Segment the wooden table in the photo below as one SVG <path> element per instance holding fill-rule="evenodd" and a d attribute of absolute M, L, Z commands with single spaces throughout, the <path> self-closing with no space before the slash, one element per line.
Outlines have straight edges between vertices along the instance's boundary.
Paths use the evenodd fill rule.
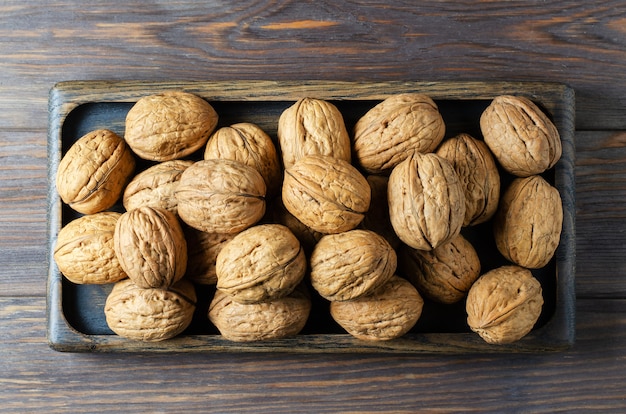
<path fill-rule="evenodd" d="M 0 5 L 0 398 L 2 412 L 254 412 L 479 411 L 509 412 L 626 411 L 626 220 L 626 35 L 626 1 L 608 1 L 596 5 L 580 1 L 528 2 L 419 2 L 334 2 L 262 1 L 224 2 L 114 1 L 93 5 L 78 1 L 9 0 Z M 46 342 L 47 225 L 46 220 L 47 161 L 46 144 L 48 91 L 57 81 L 74 80 L 235 80 L 239 79 L 388 81 L 395 80 L 526 80 L 559 82 L 569 84 L 576 92 L 576 208 L 577 212 L 576 343 L 569 351 L 543 354 L 396 356 L 383 355 L 197 354 L 78 354 L 53 352 Z"/>

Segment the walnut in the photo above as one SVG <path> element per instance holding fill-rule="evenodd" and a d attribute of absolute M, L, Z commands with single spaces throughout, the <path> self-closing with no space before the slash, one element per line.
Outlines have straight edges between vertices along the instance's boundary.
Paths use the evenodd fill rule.
<path fill-rule="evenodd" d="M 351 163 L 351 142 L 341 112 L 331 103 L 323 100 L 311 98 L 304 98 L 299 100 L 283 112 L 279 117 L 277 134 L 281 151 L 284 168 L 289 168 L 302 157 L 309 155 L 321 155 L 332 156 Z"/>
<path fill-rule="evenodd" d="M 414 151 L 425 153 L 434 151 L 444 137 L 445 131 L 445 124 L 436 104 L 431 98 L 425 95 L 416 93 L 405 93 L 391 96 L 375 106 L 359 119 L 354 127 L 354 153 L 360 165 L 369 173 L 378 174 L 391 171 L 395 166 L 405 159 Z"/>
<path fill-rule="evenodd" d="M 508 186 L 503 195 L 497 212 L 494 218 L 494 233 L 497 248 L 507 259 L 521 266 L 529 268 L 540 268 L 546 265 L 553 256 L 559 244 L 562 227 L 563 211 L 560 194 L 557 189 L 540 176 L 532 176 L 524 178 L 517 178 Z"/>
<path fill-rule="evenodd" d="M 83 216 L 72 221 L 59 231 L 55 245 L 54 254 L 54 259 L 61 273 L 71 282 L 79 284 L 101 284 L 117 282 L 127 277 L 116 257 L 113 240 L 116 223 L 121 214 L 116 212 L 102 212 Z"/>
<path fill-rule="evenodd" d="M 204 154 L 204 159 L 213 159 L 220 158 L 229 159 L 241 162 L 254 168 L 261 174 L 265 181 L 268 195 L 278 194 L 282 181 L 282 171 L 278 154 L 271 138 L 257 125 L 250 123 L 239 123 L 227 127 L 223 127 L 214 132 L 207 144 Z"/>
<path fill-rule="evenodd" d="M 127 114 L 125 125 L 125 138 L 128 144 L 139 157 L 154 161 L 165 161 L 182 158 L 191 154 L 205 145 L 210 135 L 217 125 L 218 115 L 211 105 L 200 97 L 190 93 L 178 91 L 169 91 L 143 97 L 136 102 Z"/>
<path fill-rule="evenodd" d="M 175 215 L 167 210 L 151 207 L 141 207 L 122 214 L 116 224 L 114 236 L 114 243 L 116 254 L 121 266 L 132 281 L 141 288 L 167 288 L 180 279 L 185 273 L 187 261 L 187 247 L 182 229 Z"/>
<path fill-rule="evenodd" d="M 365 213 L 369 208 L 371 197 L 371 191 L 367 182 L 357 169 L 347 162 L 330 156 L 313 155 L 302 158 L 290 168 L 285 171 L 285 177 L 283 182 L 282 197 L 285 208 L 299 220 L 310 228 L 321 233 L 338 233 L 353 229 L 362 221 Z"/>
<path fill-rule="evenodd" d="M 459 234 L 446 243 L 430 251 L 418 250 L 405 245 L 398 251 L 398 265 L 402 275 L 415 285 L 419 292 L 430 299 L 437 302 L 447 304 L 455 303 L 463 299 L 474 282 L 480 276 L 481 266 L 478 255 L 472 244 Z"/>
<path fill-rule="evenodd" d="M 474 284 L 467 295 L 466 310 L 468 315 L 467 321 L 471 329 L 477 333 L 488 343 L 501 344 L 515 342 L 529 333 L 536 323 L 541 313 L 543 302 L 542 289 L 540 284 L 528 269 L 513 265 L 500 267 L 483 274 Z"/>
<path fill-rule="evenodd" d="M 224 292 L 217 290 L 213 299 L 210 304 L 208 314 L 209 320 L 214 324 L 225 339 L 237 342 L 247 342 L 277 339 L 293 336 L 299 333 L 306 324 L 311 308 L 311 301 L 309 295 L 303 287 L 299 286 L 287 296 L 269 301 L 250 304 L 243 304 L 236 301 L 229 295 Z"/>
<path fill-rule="evenodd" d="M 263 178 L 257 170 L 238 161 L 222 159 L 200 160 L 191 166 L 182 174 L 175 194 L 178 201 L 178 215 L 187 224 L 199 230 L 211 233 L 237 233 L 251 226 L 260 220 L 265 213 L 265 202 L 266 186 Z"/>
<path fill-rule="evenodd" d="M 462 185 L 450 162 L 433 153 L 422 154 L 415 151 L 411 156 L 395 167 L 389 178 L 388 191 L 390 220 L 397 235 L 406 244 L 416 249 L 431 250 L 448 241 L 460 233 L 465 213 L 465 198 Z"/>
<path fill-rule="evenodd" d="M 159 341 L 172 338 L 182 333 L 191 324 L 196 305 L 196 295 L 194 287 L 191 283 L 183 279 L 179 281 L 168 289 L 146 288 L 139 287 L 127 279 L 115 284 L 105 303 L 104 310 L 106 322 L 112 331 L 118 335 L 132 340 L 149 341 Z"/>
<path fill-rule="evenodd" d="M 270 219 L 274 222 L 288 227 L 300 242 L 306 253 L 310 253 L 318 242 L 325 234 L 316 231 L 307 226 L 290 213 L 285 207 L 280 196 L 273 200 Z"/>
<path fill-rule="evenodd" d="M 463 133 L 444 141 L 435 153 L 451 162 L 463 186 L 465 197 L 465 216 L 463 226 L 471 226 L 485 222 L 492 218 L 497 208 L 500 192 L 500 176 L 494 159 L 486 144 L 468 134 Z"/>
<path fill-rule="evenodd" d="M 520 177 L 524 177 L 541 173 L 555 165 L 561 156 L 562 148 L 558 130 L 552 122 L 532 100 L 519 96 L 502 95 L 495 98 L 482 114 L 480 120 L 480 126 L 485 141 L 503 168 L 512 174 Z"/>
<path fill-rule="evenodd" d="M 104 128 L 87 133 L 74 143 L 60 161 L 56 176 L 56 187 L 60 197 L 69 207 L 83 214 L 91 214 L 103 211 L 113 206 L 120 197 L 126 184 L 131 178 L 135 168 L 135 160 L 131 151 L 123 139 L 113 132 Z"/>
<path fill-rule="evenodd" d="M 396 269 L 397 259 L 395 251 L 383 237 L 371 231 L 357 229 L 338 234 L 333 234 L 322 237 L 312 252 L 310 260 L 311 273 L 310 277 L 313 288 L 324 298 L 331 301 L 337 301 L 354 299 L 370 293 L 384 284 L 393 276 Z"/>
<path fill-rule="evenodd" d="M 391 340 L 404 335 L 415 325 L 421 316 L 423 305 L 423 300 L 416 288 L 408 281 L 398 276 L 393 276 L 390 280 L 372 294 L 348 301 L 335 301 L 330 303 L 330 312 L 335 321 L 354 337 L 365 340 Z"/>
<path fill-rule="evenodd" d="M 303 279 L 307 264 L 304 252 L 298 240 L 288 228 L 279 224 L 265 224 L 252 227 L 238 234 L 222 248 L 216 259 L 217 288 L 222 291 L 232 296 L 235 301 L 242 303 L 252 303 L 280 298 L 289 294 Z"/>
<path fill-rule="evenodd" d="M 235 237 L 236 234 L 220 233 L 207 233 L 185 225 L 184 231 L 187 244 L 188 256 L 187 267 L 185 277 L 195 283 L 206 285 L 214 285 L 217 283 L 216 262 L 217 256 L 226 244 Z"/>
<path fill-rule="evenodd" d="M 385 238 L 394 249 L 399 248 L 402 243 L 394 231 L 390 221 L 388 203 L 388 176 L 370 175 L 366 178 L 371 190 L 371 199 L 370 206 L 359 226 L 361 228 L 373 231 Z"/>

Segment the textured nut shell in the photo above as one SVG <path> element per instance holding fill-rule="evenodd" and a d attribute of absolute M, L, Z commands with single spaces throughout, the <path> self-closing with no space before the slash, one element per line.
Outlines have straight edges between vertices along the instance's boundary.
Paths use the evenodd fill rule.
<path fill-rule="evenodd" d="M 386 240 L 381 236 L 371 231 L 357 229 L 342 233 L 324 236 L 315 247 L 311 255 L 310 262 L 311 271 L 310 275 L 312 287 L 324 298 L 331 301 L 337 301 L 354 299 L 372 292 L 387 282 L 395 273 L 397 262 L 396 253 Z"/>
<path fill-rule="evenodd" d="M 113 237 L 116 223 L 121 214 L 114 212 L 102 212 L 83 216 L 72 221 L 60 230 L 55 244 L 54 259 L 60 271 L 68 280 L 78 284 L 99 284 L 112 283 L 126 278 L 126 274 L 121 267 L 115 254 Z"/>
<path fill-rule="evenodd" d="M 371 199 L 371 192 L 368 182 L 355 167 L 345 161 L 327 156 L 305 156 L 285 172 L 282 191 L 282 197 L 285 208 L 299 220 L 310 228 L 321 233 L 338 233 L 353 229 L 362 221 L 365 213 L 369 207 Z"/>
<path fill-rule="evenodd" d="M 495 98 L 482 114 L 480 120 L 480 126 L 485 141 L 503 168 L 512 174 L 522 177 L 539 174 L 555 165 L 561 156 L 562 152 L 562 147 L 558 130 L 542 110 L 527 98 L 516 96 L 503 95 Z"/>
<path fill-rule="evenodd" d="M 371 190 L 371 199 L 370 206 L 359 226 L 361 228 L 373 231 L 385 238 L 394 249 L 397 249 L 402 243 L 394 231 L 389 217 L 388 196 L 388 176 L 381 176 L 371 175 L 366 178 Z"/>
<path fill-rule="evenodd" d="M 300 242 L 306 253 L 310 253 L 318 242 L 323 236 L 325 235 L 312 229 L 300 221 L 284 207 L 281 197 L 278 197 L 273 200 L 271 210 L 272 213 L 271 218 L 273 222 L 287 226 Z"/>
<path fill-rule="evenodd" d="M 398 251 L 398 266 L 404 277 L 416 286 L 420 293 L 434 301 L 446 304 L 456 303 L 465 297 L 471 286 L 480 275 L 481 267 L 480 261 L 476 251 L 469 241 L 459 234 L 448 242 L 430 251 L 418 250 L 405 245 Z"/>
<path fill-rule="evenodd" d="M 540 176 L 532 176 L 524 178 L 516 178 L 506 189 L 501 199 L 499 208 L 494 219 L 494 234 L 497 248 L 507 259 L 521 266 L 529 268 L 540 268 L 546 265 L 553 256 L 559 244 L 562 227 L 563 212 L 560 194 L 556 188 L 552 186 Z"/>
<path fill-rule="evenodd" d="M 182 158 L 194 152 L 204 146 L 217 124 L 218 115 L 210 104 L 200 97 L 190 93 L 175 91 L 171 91 L 147 96 L 138 100 L 129 111 L 126 116 L 125 139 L 134 152 L 142 158 L 155 161 L 165 161 Z"/>
<path fill-rule="evenodd" d="M 160 163 L 148 168 L 135 176 L 127 185 L 123 197 L 123 205 L 127 211 L 144 206 L 157 207 L 165 209 L 177 215 L 177 201 L 174 193 L 181 175 L 184 170 L 194 163 L 193 161 L 181 160 L 172 160 Z"/>
<path fill-rule="evenodd" d="M 423 305 L 423 300 L 419 293 L 411 283 L 401 277 L 393 276 L 386 284 L 372 294 L 348 301 L 336 301 L 330 303 L 330 312 L 335 321 L 340 325 L 350 334 L 359 339 L 368 340 L 389 340 L 397 338 L 405 334 L 414 326 L 421 316 Z"/>
<path fill-rule="evenodd" d="M 408 157 L 413 150 L 425 153 L 434 151 L 444 137 L 445 131 L 445 125 L 437 106 L 430 97 L 416 93 L 407 93 L 392 96 L 379 103 L 358 120 L 354 128 L 354 154 L 360 165 L 367 171 L 374 174 L 390 171 L 394 167 Z"/>
<path fill-rule="evenodd" d="M 289 168 L 302 157 L 309 155 L 321 155 L 332 156 L 351 163 L 351 145 L 349 136 L 345 126 L 343 117 L 339 110 L 332 104 L 323 100 L 311 98 L 303 98 L 284 111 L 279 118 L 277 132 L 284 168 Z"/>
<path fill-rule="evenodd" d="M 122 267 L 131 280 L 141 288 L 167 288 L 183 277 L 186 269 L 187 259 L 187 247 L 182 229 L 175 215 L 167 210 L 150 207 L 142 207 L 123 213 L 116 223 L 114 238 L 116 255 Z"/>
<path fill-rule="evenodd" d="M 516 266 L 504 266 L 490 271 L 481 276 L 474 284 L 468 294 L 466 305 L 467 321 L 471 329 L 477 333 L 487 342 L 497 344 L 509 343 L 517 341 L 529 333 L 536 323 L 541 313 L 543 302 L 542 289 L 540 283 L 534 278 L 529 270 Z"/>
<path fill-rule="evenodd" d="M 56 176 L 56 187 L 61 199 L 73 209 L 84 214 L 91 214 L 103 211 L 113 206 L 121 196 L 127 183 L 131 178 L 135 168 L 135 160 L 131 151 L 122 138 L 113 132 L 105 129 L 100 129 L 88 133 L 74 143 L 60 161 Z"/>
<path fill-rule="evenodd" d="M 500 194 L 500 176 L 494 159 L 487 145 L 482 141 L 478 140 L 467 134 L 460 134 L 443 142 L 435 153 L 451 162 L 463 186 L 465 197 L 465 217 L 462 225 L 467 226 L 479 224 L 487 221 L 494 215 L 497 208 Z"/>
<path fill-rule="evenodd" d="M 282 181 L 282 171 L 279 157 L 272 139 L 257 125 L 250 123 L 240 123 L 218 129 L 209 139 L 204 154 L 204 159 L 215 159 L 220 158 L 238 161 L 255 168 L 265 180 L 268 194 L 274 195 L 279 192 Z"/>
<path fill-rule="evenodd" d="M 311 308 L 311 302 L 309 296 L 303 288 L 297 288 L 289 295 L 275 300 L 252 304 L 244 304 L 234 301 L 231 296 L 217 289 L 209 307 L 208 318 L 215 325 L 225 339 L 237 342 L 249 342 L 284 338 L 298 334 L 306 324 Z"/>
<path fill-rule="evenodd" d="M 287 227 L 277 224 L 264 224 L 249 228 L 234 237 L 219 253 L 216 260 L 217 288 L 233 297 L 235 301 L 242 303 L 253 303 L 275 299 L 288 295 L 303 279 L 307 264 L 304 252 L 298 240 Z"/>
<path fill-rule="evenodd" d="M 176 193 L 176 197 L 178 201 L 178 214 L 183 221 L 196 229 L 210 233 L 237 233 L 251 226 L 261 219 L 265 212 L 265 200 L 266 188 L 264 180 L 258 171 L 251 167 L 236 161 L 223 159 L 202 160 L 189 167 L 181 176 Z"/>
<path fill-rule="evenodd" d="M 398 165 L 391 173 L 388 186 L 388 194 L 390 221 L 398 237 L 406 244 L 416 249 L 429 250 L 447 242 L 460 233 L 465 213 L 465 198 L 460 180 L 449 161 L 432 153 L 422 154 L 415 152 L 407 159 Z"/>
<path fill-rule="evenodd" d="M 216 262 L 217 256 L 223 248 L 236 234 L 214 233 L 207 233 L 187 226 L 184 229 L 185 236 L 187 243 L 188 255 L 187 270 L 186 268 L 185 278 L 195 283 L 206 285 L 214 285 L 217 283 Z"/>
<path fill-rule="evenodd" d="M 172 338 L 183 332 L 191 323 L 195 309 L 196 297 L 195 289 L 191 283 L 183 279 L 167 290 L 152 288 L 141 288 L 127 279 L 115 284 L 105 303 L 104 311 L 107 324 L 117 335 L 133 340 L 148 341 L 159 341 Z"/>

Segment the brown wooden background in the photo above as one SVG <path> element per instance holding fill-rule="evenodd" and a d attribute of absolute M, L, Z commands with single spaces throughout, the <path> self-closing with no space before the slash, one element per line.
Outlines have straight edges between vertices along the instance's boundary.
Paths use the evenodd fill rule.
<path fill-rule="evenodd" d="M 626 2 L 542 1 L 383 2 L 369 1 L 210 1 L 103 1 L 99 2 L 10 0 L 0 3 L 0 412 L 242 412 L 491 411 L 504 412 L 607 411 L 626 411 L 626 137 Z M 48 91 L 57 81 L 74 80 L 225 80 L 248 79 L 291 80 L 527 80 L 565 82 L 576 91 L 577 269 L 577 343 L 570 351 L 555 354 L 426 356 L 342 355 L 117 355 L 64 354 L 50 350 L 46 342 L 46 140 Z"/>

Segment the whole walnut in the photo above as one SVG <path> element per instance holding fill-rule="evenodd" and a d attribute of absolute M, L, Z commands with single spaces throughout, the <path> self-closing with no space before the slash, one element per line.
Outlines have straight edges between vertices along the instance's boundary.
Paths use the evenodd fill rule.
<path fill-rule="evenodd" d="M 104 309 L 105 319 L 110 329 L 119 336 L 130 339 L 151 342 L 160 341 L 172 338 L 182 333 L 190 324 L 193 318 L 197 300 L 194 286 L 189 282 L 183 279 L 167 289 L 149 288 L 140 288 L 130 280 L 126 279 L 115 284 L 105 303 Z"/>
<path fill-rule="evenodd" d="M 444 141 L 435 153 L 451 162 L 463 186 L 465 197 L 465 216 L 463 226 L 471 226 L 485 222 L 492 218 L 497 208 L 500 194 L 500 176 L 494 158 L 486 144 L 468 134 L 463 133 Z"/>
<path fill-rule="evenodd" d="M 544 266 L 550 261 L 559 245 L 563 218 L 563 210 L 559 191 L 539 175 L 514 179 L 504 192 L 494 219 L 494 234 L 497 248 L 504 257 L 521 266 L 528 268 L 540 268 Z"/>
<path fill-rule="evenodd" d="M 116 257 L 113 240 L 116 223 L 121 214 L 116 212 L 102 212 L 80 217 L 70 222 L 59 231 L 54 250 L 54 259 L 61 273 L 71 282 L 79 284 L 99 284 L 114 283 L 127 277 Z"/>
<path fill-rule="evenodd" d="M 480 120 L 480 126 L 485 142 L 505 170 L 514 175 L 521 177 L 539 174 L 554 166 L 560 158 L 562 153 L 562 146 L 558 130 L 549 118 L 537 105 L 527 98 L 519 96 L 503 95 L 495 98 L 482 114 Z"/>
<path fill-rule="evenodd" d="M 302 98 L 284 111 L 279 118 L 277 132 L 284 168 L 289 168 L 302 157 L 309 155 L 322 155 L 334 157 L 351 163 L 351 142 L 341 112 L 331 102 L 313 98 Z"/>
<path fill-rule="evenodd" d="M 167 210 L 153 207 L 141 207 L 122 214 L 117 221 L 114 236 L 114 245 L 117 257 L 121 266 L 132 281 L 141 288 L 167 288 L 182 278 L 186 270 L 187 258 L 187 247 L 184 234 L 176 216 Z"/>
<path fill-rule="evenodd" d="M 56 175 L 56 187 L 62 201 L 75 210 L 84 214 L 91 214 L 107 210 L 115 204 L 122 194 L 127 183 L 131 178 L 135 168 L 135 159 L 130 149 L 122 138 L 110 130 L 98 129 L 83 136 L 72 145 L 60 161 Z"/>
<path fill-rule="evenodd" d="M 358 120 L 354 127 L 354 153 L 360 165 L 368 172 L 374 174 L 389 172 L 398 164 L 405 159 L 414 151 L 425 153 L 434 151 L 445 136 L 445 124 L 436 104 L 430 97 L 417 93 L 404 93 L 391 96 L 376 105 Z"/>
<path fill-rule="evenodd" d="M 330 312 L 335 321 L 354 337 L 365 340 L 391 340 L 402 336 L 412 329 L 421 316 L 423 305 L 423 300 L 416 288 L 408 281 L 398 276 L 394 276 L 373 293 L 349 301 L 335 301 L 330 303 Z"/>
<path fill-rule="evenodd" d="M 414 152 L 411 156 L 396 166 L 389 177 L 388 190 L 388 196 L 390 220 L 397 235 L 404 243 L 416 249 L 431 250 L 447 242 L 460 233 L 465 214 L 465 197 L 462 185 L 451 163 L 445 159 L 433 153 L 423 154 Z"/>
<path fill-rule="evenodd" d="M 169 91 L 143 97 L 134 104 L 127 114 L 125 124 L 125 138 L 128 144 L 139 157 L 154 161 L 166 161 L 186 157 L 205 145 L 210 135 L 217 125 L 218 115 L 212 106 L 204 99 L 194 94 L 180 91 Z"/>
<path fill-rule="evenodd" d="M 235 237 L 236 234 L 222 233 L 207 233 L 185 225 L 184 232 L 187 244 L 188 256 L 187 266 L 185 278 L 195 283 L 205 285 L 215 285 L 217 281 L 216 264 L 217 256 L 226 244 Z"/>
<path fill-rule="evenodd" d="M 299 220 L 306 225 L 314 230 L 325 234 L 338 233 L 353 229 L 361 222 L 370 205 L 371 197 L 371 191 L 367 181 L 358 170 L 346 161 L 328 156 L 313 155 L 303 157 L 285 172 L 282 191 L 282 198 L 285 208 Z"/>
<path fill-rule="evenodd" d="M 370 206 L 358 228 L 374 231 L 385 238 L 394 249 L 399 248 L 402 243 L 394 231 L 389 217 L 388 190 L 388 182 L 389 180 L 387 176 L 370 175 L 366 178 L 371 190 L 371 199 Z"/>
<path fill-rule="evenodd" d="M 529 333 L 536 323 L 541 313 L 543 302 L 542 289 L 540 284 L 528 269 L 513 265 L 500 267 L 483 274 L 471 287 L 467 296 L 466 309 L 468 315 L 467 321 L 471 329 L 478 334 L 488 343 L 501 344 L 515 342 Z"/>

